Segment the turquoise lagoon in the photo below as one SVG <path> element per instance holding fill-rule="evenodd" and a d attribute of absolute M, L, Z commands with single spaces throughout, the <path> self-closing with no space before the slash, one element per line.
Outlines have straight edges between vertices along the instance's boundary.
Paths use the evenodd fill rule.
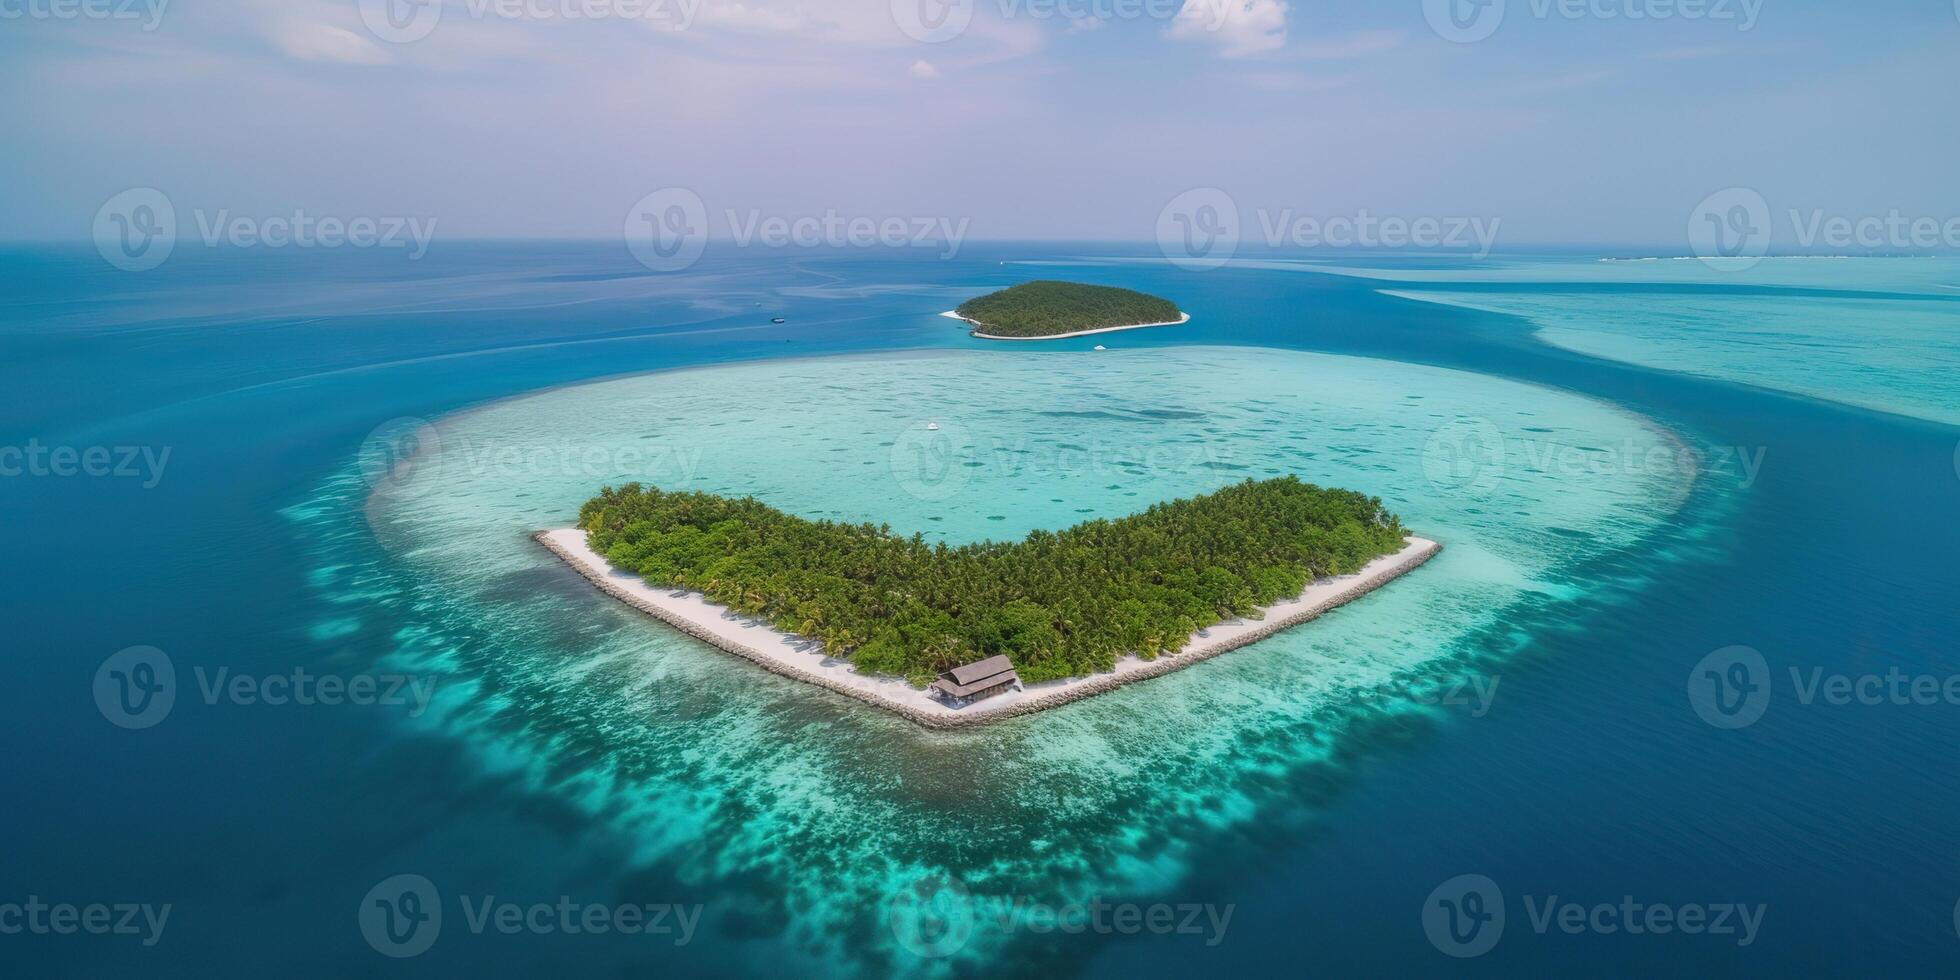
<path fill-rule="evenodd" d="M 1746 270 L 1718 271 L 1693 258 L 1615 261 L 1562 259 L 1500 261 L 1476 268 L 1420 269 L 1269 263 L 1411 286 L 1383 289 L 1389 295 L 1515 316 L 1533 323 L 1539 340 L 1598 358 L 1745 384 L 1949 424 L 1960 423 L 1960 347 L 1953 342 L 1960 319 L 1960 260 L 1944 258 L 1896 259 L 1816 256 L 1766 258 Z"/>
<path fill-rule="evenodd" d="M 601 817 L 632 843 L 634 862 L 666 868 L 697 893 L 748 893 L 752 908 L 709 907 L 706 923 L 768 922 L 760 961 L 792 951 L 809 970 L 935 970 L 983 961 L 1039 963 L 1045 947 L 995 915 L 1015 901 L 1046 903 L 1175 895 L 1207 839 L 1298 817 L 1285 773 L 1336 757 L 1344 728 L 1381 715 L 1481 710 L 1462 684 L 1526 644 L 1520 612 L 1611 587 L 1575 577 L 1580 565 L 1644 541 L 1679 507 L 1693 472 L 1650 461 L 1679 459 L 1676 437 L 1622 409 L 1533 385 L 1376 359 L 1245 348 L 1193 347 L 1092 353 L 942 352 L 782 360 L 647 374 L 548 390 L 451 416 L 424 430 L 412 466 L 342 473 L 322 499 L 373 491 L 365 521 L 389 553 L 372 564 L 319 567 L 314 581 L 331 603 L 355 609 L 380 599 L 420 614 L 394 657 L 401 666 L 466 679 L 426 722 L 471 746 L 482 762 Z M 1033 717 L 956 735 L 927 733 L 879 710 L 762 671 L 613 603 L 528 540 L 527 531 L 567 525 L 598 486 L 638 479 L 665 487 L 750 495 L 804 516 L 877 522 L 957 543 L 1113 516 L 1238 480 L 1283 473 L 1376 494 L 1447 550 L 1417 574 L 1319 621 L 1194 668 Z M 942 918 L 891 917 L 920 894 Z M 339 509 L 324 505 L 295 515 L 316 522 Z"/>

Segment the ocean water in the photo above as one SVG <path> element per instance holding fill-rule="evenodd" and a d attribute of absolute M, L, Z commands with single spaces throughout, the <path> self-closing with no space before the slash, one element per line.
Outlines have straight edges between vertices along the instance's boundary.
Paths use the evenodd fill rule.
<path fill-rule="evenodd" d="M 955 968 L 1024 954 L 990 921 L 993 904 L 1173 895 L 1193 858 L 1178 837 L 1230 833 L 1274 801 L 1267 774 L 1325 760 L 1351 717 L 1425 708 L 1415 696 L 1463 670 L 1515 610 L 1553 604 L 1581 589 L 1573 568 L 1649 536 L 1683 499 L 1691 474 L 1669 468 L 1631 477 L 1605 462 L 1605 451 L 1673 452 L 1669 437 L 1639 419 L 1572 395 L 1445 370 L 1307 353 L 1196 347 L 1051 355 L 996 351 L 822 358 L 665 372 L 552 390 L 470 411 L 434 426 L 412 468 L 380 480 L 366 517 L 408 573 L 402 590 L 444 614 L 400 652 L 419 669 L 484 681 L 445 709 L 442 731 L 469 745 L 486 738 L 534 781 L 600 761 L 609 778 L 581 777 L 577 798 L 705 890 L 729 879 L 766 881 L 794 922 L 774 956 L 805 955 L 807 969 L 832 970 L 866 957 L 900 968 L 921 964 L 889 929 L 858 938 L 856 920 L 939 878 L 962 880 L 982 914 L 980 929 L 938 966 Z M 1447 551 L 1401 587 L 1235 656 L 1053 714 L 952 737 L 931 735 L 818 689 L 777 678 L 574 587 L 525 598 L 520 584 L 567 581 L 556 560 L 510 529 L 567 526 L 595 487 L 642 477 L 666 487 L 752 495 L 805 516 L 877 522 L 959 543 L 1119 515 L 1244 478 L 1282 473 L 1383 495 L 1413 527 L 1447 542 Z M 1572 470 L 1538 466 L 1521 441 L 1482 473 L 1450 469 L 1431 435 L 1470 424 L 1533 433 Z M 336 606 L 346 585 L 389 575 L 387 558 L 367 568 L 324 565 L 317 580 Z M 664 758 L 647 746 L 712 746 L 712 761 Z M 510 702 L 526 704 L 527 730 L 510 733 L 495 718 Z M 998 760 L 976 776 L 951 763 L 963 755 Z M 1172 742 L 1149 737 L 1165 724 L 1187 733 Z M 864 759 L 853 746 L 886 745 L 883 759 Z M 1043 827 L 1040 848 L 1022 839 L 1029 826 Z"/>
<path fill-rule="evenodd" d="M 649 275 L 608 246 L 509 244 L 440 248 L 415 265 L 360 254 L 192 253 L 147 278 L 110 272 L 84 251 L 18 250 L 2 257 L 0 444 L 169 448 L 156 476 L 0 478 L 14 546 L 10 790 L 0 882 L 54 900 L 172 903 L 170 926 L 153 947 L 122 937 L 6 936 L 0 954 L 20 974 L 374 975 L 735 974 L 766 969 L 846 976 L 1035 969 L 1068 976 L 1316 969 L 1325 973 L 1933 973 L 1952 962 L 1960 848 L 1947 763 L 1960 705 L 1803 703 L 1781 672 L 1953 674 L 1959 489 L 1953 425 L 1550 346 L 1524 318 L 1382 294 L 1380 281 L 1293 267 L 1180 272 L 1130 247 L 1089 244 L 972 246 L 955 262 L 863 251 L 711 254 L 687 274 Z M 1046 714 L 972 732 L 936 735 L 689 642 L 607 599 L 529 542 L 527 531 L 564 524 L 598 484 L 633 479 L 751 494 L 803 514 L 877 520 L 955 541 L 1024 534 L 1275 471 L 1371 491 L 1448 549 L 1425 569 L 1318 622 L 1198 667 Z M 1044 269 L 1176 297 L 1192 324 L 1010 351 L 971 340 L 936 311 Z M 1582 902 L 1761 903 L 1755 937 L 1534 932 L 1523 902 L 1551 895 Z M 470 930 L 458 898 L 700 906 L 692 938 Z M 428 706 L 270 705 L 201 694 L 198 670 L 269 676 L 303 668 L 320 675 L 406 674 L 435 681 Z M 1704 724 L 1686 694 L 1699 660 L 1732 643 L 1756 647 L 1780 676 L 1763 719 L 1738 731 Z M 1424 938 L 1425 897 L 1464 872 L 1502 884 L 1511 925 L 1488 955 L 1457 961 Z M 1091 900 L 1230 909 L 1229 927 L 1201 933 L 1054 932 L 995 912 Z M 164 650 L 181 680 L 177 705 L 154 728 L 119 728 L 90 694 L 98 664 L 135 644 Z M 369 890 L 399 873 L 425 876 L 448 902 L 440 938 L 409 960 L 381 956 L 360 929 Z M 1662 344 L 1680 328 L 1658 315 L 1614 329 Z M 1607 282 L 1584 291 L 1641 306 L 1647 286 Z M 1785 286 L 1715 285 L 1770 308 Z"/>
<path fill-rule="evenodd" d="M 1960 387 L 1950 381 L 1960 366 L 1960 346 L 1953 341 L 1960 322 L 1960 262 L 1949 258 L 1770 257 L 1745 270 L 1718 271 L 1693 258 L 1607 261 L 1566 258 L 1491 263 L 1489 268 L 1347 269 L 1343 273 L 1419 286 L 1385 290 L 1391 295 L 1522 317 L 1537 325 L 1539 340 L 1584 354 L 1674 372 L 1688 373 L 1952 424 L 1960 422 Z M 1450 284 L 1477 286 L 1474 292 L 1450 288 Z"/>

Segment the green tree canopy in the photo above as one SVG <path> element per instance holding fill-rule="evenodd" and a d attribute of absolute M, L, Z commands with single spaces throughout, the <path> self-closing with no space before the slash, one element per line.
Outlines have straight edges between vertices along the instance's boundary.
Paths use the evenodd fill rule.
<path fill-rule="evenodd" d="M 866 671 L 900 675 L 921 683 L 942 670 L 996 654 L 1007 654 L 1025 680 L 1036 681 L 1108 671 L 1125 651 L 1151 657 L 1180 649 L 1194 631 L 1296 595 L 1314 578 L 1357 571 L 1371 559 L 1402 549 L 1404 528 L 1376 497 L 1315 486 L 1291 476 L 1233 485 L 1207 495 L 1161 503 L 1122 519 L 1089 521 L 1059 532 L 1035 532 L 1023 541 L 928 546 L 919 535 L 894 535 L 888 527 L 799 518 L 750 499 L 631 485 L 605 489 L 582 507 L 579 523 L 595 552 L 652 583 L 701 591 L 708 599 L 812 639 Z"/>

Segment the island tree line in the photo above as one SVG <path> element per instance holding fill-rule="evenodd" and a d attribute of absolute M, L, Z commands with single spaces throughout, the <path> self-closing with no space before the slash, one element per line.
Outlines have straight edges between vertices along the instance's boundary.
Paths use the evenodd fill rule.
<path fill-rule="evenodd" d="M 1195 631 L 1297 595 L 1316 577 L 1356 572 L 1370 560 L 1403 548 L 1404 527 L 1377 499 L 1349 490 L 1323 488 L 1288 476 L 1232 485 L 1211 494 L 1156 504 L 1136 515 L 1089 521 L 1059 532 L 1035 531 L 1019 542 L 981 542 L 954 547 L 894 534 L 889 526 L 802 519 L 747 497 L 665 491 L 635 483 L 603 490 L 581 508 L 579 523 L 595 553 L 654 584 L 700 591 L 711 601 L 821 643 L 828 653 L 849 658 L 862 671 L 900 675 L 921 685 L 941 671 L 994 654 L 1006 654 L 1027 682 L 1108 671 L 1125 651 L 1149 658 L 1178 651 Z"/>
<path fill-rule="evenodd" d="M 1047 280 L 1035 280 L 969 300 L 954 310 L 960 316 L 976 322 L 984 333 L 1004 337 L 1039 337 L 1112 327 L 1174 322 L 1182 315 L 1177 307 L 1169 300 L 1122 288 Z"/>

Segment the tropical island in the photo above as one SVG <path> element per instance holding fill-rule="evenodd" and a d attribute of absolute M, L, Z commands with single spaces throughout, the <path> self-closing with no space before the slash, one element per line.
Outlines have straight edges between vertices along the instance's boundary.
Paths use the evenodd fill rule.
<path fill-rule="evenodd" d="M 1122 288 L 1038 279 L 969 300 L 943 315 L 972 323 L 974 337 L 1002 340 L 1055 339 L 1144 327 L 1177 325 L 1190 319 L 1169 300 Z"/>
<path fill-rule="evenodd" d="M 1035 531 L 1023 540 L 949 546 L 893 533 L 889 526 L 803 519 L 754 500 L 641 486 L 608 487 L 582 506 L 577 527 L 538 534 L 540 541 L 608 592 L 699 638 L 775 670 L 890 708 L 935 728 L 1052 706 L 1235 648 L 1346 602 L 1423 563 L 1439 546 L 1410 536 L 1376 497 L 1308 484 L 1290 476 L 1233 485 L 1207 495 L 1161 503 L 1126 518 L 1091 520 L 1059 532 Z M 982 710 L 966 712 L 976 665 L 993 678 L 981 696 L 1018 689 Z"/>

